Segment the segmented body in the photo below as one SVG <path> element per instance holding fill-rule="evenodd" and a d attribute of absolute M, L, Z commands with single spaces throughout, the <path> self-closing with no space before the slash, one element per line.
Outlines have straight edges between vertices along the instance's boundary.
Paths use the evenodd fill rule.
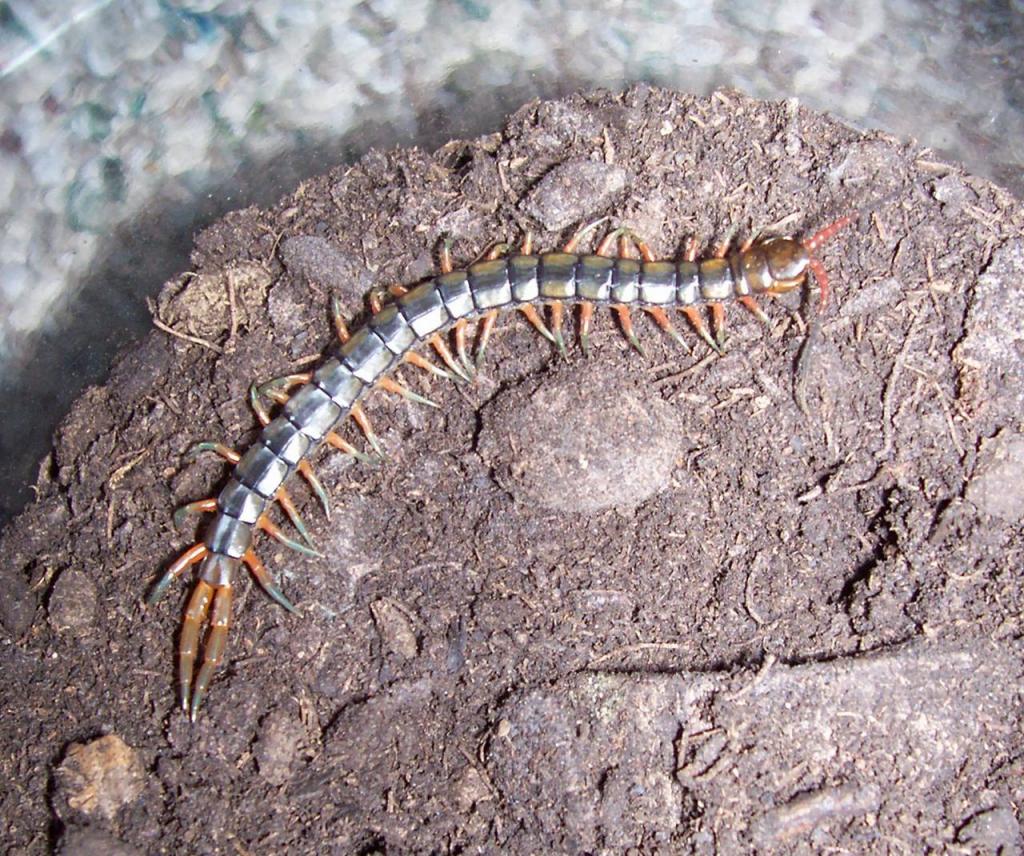
<path fill-rule="evenodd" d="M 194 717 L 211 676 L 223 655 L 230 616 L 232 579 L 244 562 L 271 596 L 287 608 L 292 608 L 251 549 L 255 529 L 260 528 L 287 542 L 265 516 L 269 505 L 277 500 L 299 525 L 283 486 L 297 469 L 316 486 L 307 461 L 325 440 L 351 450 L 332 430 L 351 415 L 375 443 L 359 404 L 373 388 L 403 389 L 388 376 L 424 342 L 432 343 L 456 373 L 460 374 L 440 336 L 454 328 L 459 354 L 464 357 L 466 323 L 480 318 L 487 333 L 499 312 L 519 309 L 550 339 L 562 347 L 561 330 L 563 304 L 580 304 L 583 337 L 595 306 L 616 309 L 625 332 L 638 348 L 628 313 L 632 308 L 648 312 L 662 328 L 678 337 L 668 320 L 667 311 L 680 309 L 709 344 L 717 348 L 698 312 L 707 305 L 721 332 L 725 304 L 737 300 L 763 319 L 753 296 L 788 291 L 805 283 L 811 270 L 824 293 L 827 281 L 822 265 L 810 254 L 851 219 L 842 218 L 808 239 L 773 238 L 704 260 L 693 259 L 693 250 L 681 261 L 655 261 L 644 243 L 633 238 L 642 259 L 627 258 L 623 242 L 617 258 L 605 253 L 618 229 L 592 255 L 573 252 L 581 232 L 560 252 L 530 254 L 527 243 L 521 253 L 480 262 L 427 280 L 380 309 L 340 345 L 311 375 L 301 377 L 302 387 L 286 401 L 277 418 L 261 413 L 265 425 L 258 439 L 241 457 L 227 452 L 236 465 L 216 499 L 193 504 L 192 510 L 215 511 L 202 539 L 174 562 L 158 583 L 149 600 L 155 603 L 172 581 L 201 560 L 199 578 L 186 611 L 179 647 L 179 681 L 184 708 Z M 192 693 L 193 668 L 198 654 L 200 629 L 213 605 L 202 665 Z M 554 335 L 544 327 L 535 307 L 551 306 Z"/>
<path fill-rule="evenodd" d="M 264 428 L 258 440 L 244 455 L 217 499 L 217 513 L 203 539 L 208 551 L 200 577 L 212 585 L 230 584 L 232 574 L 251 544 L 255 524 L 276 492 L 303 459 L 312 454 L 329 431 L 342 422 L 379 379 L 394 369 L 408 351 L 462 319 L 473 320 L 494 309 L 514 309 L 526 304 L 587 301 L 597 305 L 671 309 L 721 302 L 766 291 L 772 278 L 762 255 L 750 249 L 699 261 L 639 261 L 634 259 L 564 253 L 521 255 L 481 263 L 426 281 L 375 315 L 315 371 L 312 382 L 298 391 L 285 405 L 282 413 Z"/>

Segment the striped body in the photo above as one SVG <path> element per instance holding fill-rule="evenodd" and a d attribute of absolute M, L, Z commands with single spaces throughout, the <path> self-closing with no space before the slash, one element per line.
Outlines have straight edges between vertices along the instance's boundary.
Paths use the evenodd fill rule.
<path fill-rule="evenodd" d="M 762 293 L 776 285 L 768 258 L 760 244 L 725 256 L 697 261 L 638 261 L 633 259 L 563 253 L 516 255 L 480 263 L 427 280 L 375 315 L 315 371 L 312 382 L 301 388 L 285 405 L 280 415 L 265 426 L 258 441 L 243 455 L 217 499 L 217 512 L 203 539 L 208 552 L 203 561 L 200 579 L 215 586 L 231 585 L 232 574 L 251 545 L 254 526 L 276 493 L 302 460 L 310 456 L 334 427 L 351 413 L 353 406 L 413 348 L 461 320 L 478 318 L 488 312 L 556 301 L 636 308 L 684 309 Z"/>

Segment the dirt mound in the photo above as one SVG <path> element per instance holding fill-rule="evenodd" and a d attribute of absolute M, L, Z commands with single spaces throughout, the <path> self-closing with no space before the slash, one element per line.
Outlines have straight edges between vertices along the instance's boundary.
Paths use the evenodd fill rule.
<path fill-rule="evenodd" d="M 107 385 L 84 394 L 63 424 L 37 484 L 38 500 L 3 533 L 1 766 L 6 846 L 17 852 L 382 852 L 627 850 L 687 852 L 981 848 L 1011 852 L 1021 844 L 1015 809 L 1023 803 L 1020 636 L 1024 604 L 1020 419 L 1024 357 L 1019 346 L 1024 213 L 1009 195 L 904 141 L 852 130 L 790 102 L 765 105 L 728 92 L 701 99 L 644 87 L 525 105 L 499 134 L 423 151 L 379 152 L 308 182 L 271 210 L 245 209 L 206 231 L 157 305 L 164 326 L 118 362 Z M 796 293 L 767 304 L 770 328 L 731 308 L 725 356 L 716 356 L 680 321 L 689 353 L 643 318 L 635 319 L 647 358 L 637 356 L 610 317 L 596 318 L 589 359 L 572 344 L 567 363 L 519 317 L 502 320 L 477 383 L 457 386 L 401 369 L 409 384 L 441 405 L 435 411 L 376 394 L 368 406 L 389 459 L 377 468 L 325 451 L 316 464 L 335 511 L 329 520 L 298 484 L 292 491 L 324 557 L 301 557 L 261 537 L 259 552 L 301 614 L 289 616 L 245 580 L 239 585 L 227 656 L 194 727 L 179 713 L 174 668 L 184 583 L 148 613 L 139 603 L 166 563 L 196 538 L 196 521 L 174 531 L 173 507 L 217 492 L 226 470 L 215 457 L 184 458 L 191 444 L 212 438 L 244 450 L 259 427 L 246 402 L 250 383 L 310 368 L 331 343 L 330 297 L 336 294 L 359 323 L 361 288 L 413 282 L 435 270 L 434 249 L 450 235 L 458 265 L 531 229 L 540 249 L 560 247 L 576 225 L 604 215 L 639 232 L 661 258 L 676 256 L 696 233 L 704 253 L 728 235 L 806 234 L 863 205 L 869 210 L 821 250 L 833 293 L 822 317 Z M 101 752 L 81 776 L 79 754 L 109 734 L 130 762 L 131 789 Z"/>

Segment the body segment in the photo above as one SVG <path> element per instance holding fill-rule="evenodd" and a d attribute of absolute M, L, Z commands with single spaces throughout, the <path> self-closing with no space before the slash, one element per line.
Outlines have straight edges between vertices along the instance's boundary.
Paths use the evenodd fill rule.
<path fill-rule="evenodd" d="M 824 231 L 805 243 L 791 238 L 771 239 L 707 259 L 655 260 L 642 242 L 636 241 L 642 259 L 627 257 L 621 243 L 617 257 L 604 252 L 608 239 L 593 254 L 574 253 L 579 235 L 561 252 L 531 254 L 527 243 L 520 253 L 475 263 L 463 270 L 447 271 L 412 288 L 381 309 L 350 336 L 340 317 L 335 320 L 343 342 L 312 374 L 289 376 L 286 386 L 303 385 L 289 397 L 276 385 L 274 399 L 285 403 L 276 419 L 258 408 L 264 426 L 258 440 L 241 456 L 218 447 L 236 465 L 216 500 L 216 511 L 201 540 L 170 566 L 149 598 L 154 601 L 193 564 L 201 562 L 198 582 L 186 611 L 179 649 L 179 680 L 184 708 L 194 718 L 212 673 L 223 654 L 229 620 L 233 576 L 244 563 L 273 598 L 291 608 L 251 548 L 255 529 L 277 530 L 265 517 L 271 503 L 279 501 L 305 537 L 306 533 L 283 487 L 297 470 L 316 488 L 309 460 L 325 441 L 347 453 L 361 456 L 335 432 L 345 419 L 354 418 L 376 449 L 376 441 L 360 403 L 370 389 L 381 388 L 427 403 L 390 377 L 403 361 L 439 374 L 468 379 L 474 370 L 466 358 L 466 322 L 482 320 L 478 359 L 499 311 L 519 310 L 548 338 L 564 350 L 562 335 L 563 305 L 578 305 L 580 340 L 585 347 L 595 307 L 614 309 L 627 336 L 639 351 L 629 314 L 631 309 L 647 312 L 663 329 L 682 341 L 668 320 L 667 311 L 681 310 L 708 344 L 717 349 L 699 314 L 707 306 L 720 333 L 724 323 L 724 304 L 738 300 L 754 311 L 752 296 L 789 290 L 807 280 L 811 245 Z M 413 351 L 429 342 L 444 359 L 450 371 L 438 370 Z M 193 684 L 193 669 L 200 650 L 199 633 L 208 616 L 212 616 L 198 676 Z M 443 336 L 453 330 L 459 363 L 448 349 Z M 546 307 L 550 310 L 551 331 L 538 312 Z"/>

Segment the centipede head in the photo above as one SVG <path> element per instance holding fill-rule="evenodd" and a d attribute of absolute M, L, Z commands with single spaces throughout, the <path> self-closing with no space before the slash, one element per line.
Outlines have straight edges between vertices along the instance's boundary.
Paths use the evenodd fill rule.
<path fill-rule="evenodd" d="M 810 253 L 803 243 L 791 237 L 774 237 L 761 242 L 757 246 L 765 260 L 767 277 L 763 277 L 764 286 L 763 291 L 773 294 L 786 293 L 802 285 L 807 280 L 807 270 L 811 263 Z"/>

